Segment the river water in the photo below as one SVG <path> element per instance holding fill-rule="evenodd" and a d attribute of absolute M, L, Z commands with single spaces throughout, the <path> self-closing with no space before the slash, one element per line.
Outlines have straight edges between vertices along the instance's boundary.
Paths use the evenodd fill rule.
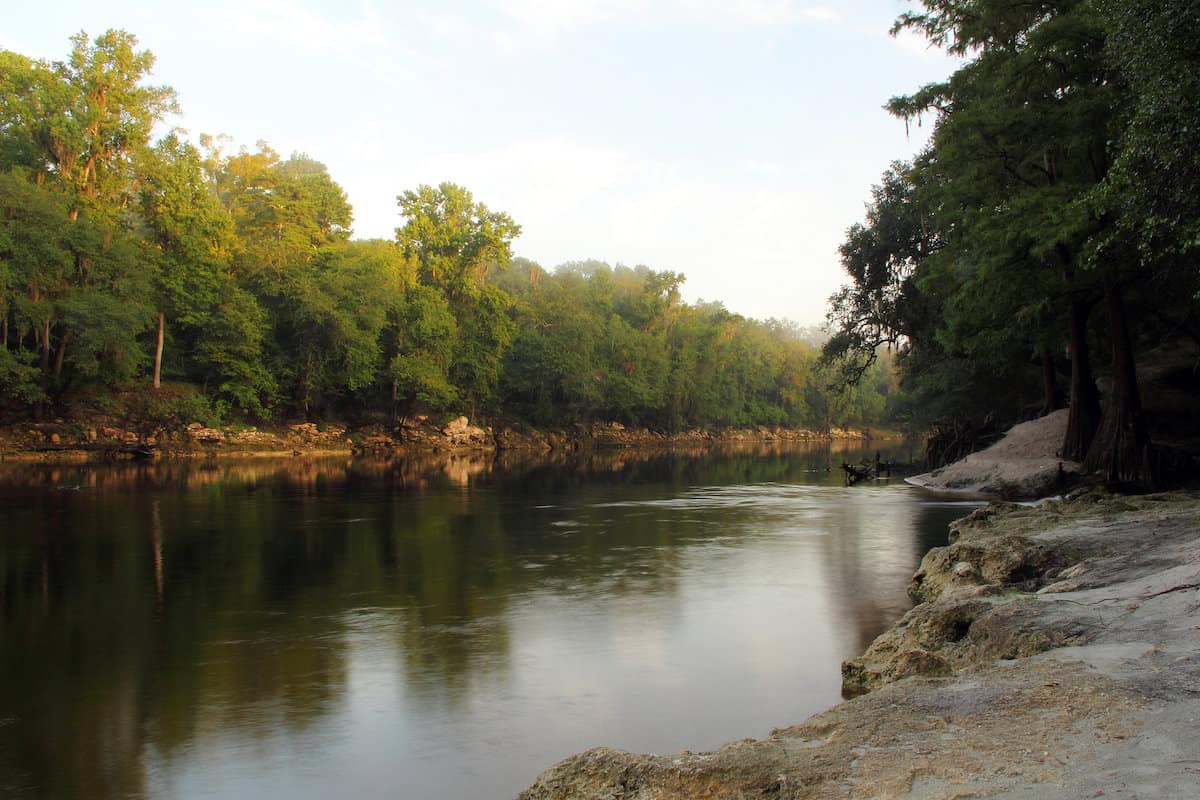
<path fill-rule="evenodd" d="M 599 455 L 567 463 L 509 466 L 478 457 L 426 463 L 350 460 L 157 463 L 100 467 L 0 466 L 0 796 L 23 798 L 510 798 L 550 763 L 594 744 L 658 753 L 706 749 L 796 722 L 839 701 L 840 666 L 910 606 L 904 589 L 923 552 L 945 540 L 946 524 L 970 508 L 929 498 L 897 481 L 845 488 L 837 467 L 847 455 L 822 449 L 755 448 L 700 457 Z"/>

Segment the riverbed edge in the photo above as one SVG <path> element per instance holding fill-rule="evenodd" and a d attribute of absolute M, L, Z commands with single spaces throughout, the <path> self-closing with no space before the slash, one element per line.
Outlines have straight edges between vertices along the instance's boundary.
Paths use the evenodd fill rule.
<path fill-rule="evenodd" d="M 856 696 L 793 727 L 773 731 L 767 739 L 736 741 L 712 752 L 655 756 L 595 747 L 545 770 L 517 800 L 677 800 L 702 798 L 1047 797 L 1129 796 L 1190 797 L 1197 777 L 1186 765 L 1200 762 L 1193 720 L 1200 717 L 1200 558 L 1200 494 L 1188 491 L 1128 498 L 1092 491 L 1033 507 L 995 501 L 952 525 L 952 543 L 927 553 L 909 588 L 919 604 L 880 636 L 863 655 L 842 665 L 845 688 Z"/>
<path fill-rule="evenodd" d="M 207 426 L 199 422 L 169 427 L 93 422 L 18 423 L 0 427 L 0 461 L 31 462 L 81 462 L 127 459 L 246 457 L 342 456 L 359 455 L 397 457 L 413 454 L 516 453 L 535 458 L 541 455 L 609 448 L 672 449 L 701 449 L 749 443 L 812 443 L 885 441 L 899 438 L 896 433 L 866 429 L 836 428 L 824 431 L 785 427 L 687 431 L 670 433 L 628 427 L 614 422 L 583 424 L 561 429 L 545 429 L 522 425 L 476 426 L 462 416 L 441 423 L 423 416 L 399 420 L 395 426 L 369 425 L 350 427 L 342 423 L 295 423 L 261 428 L 247 425 Z"/>

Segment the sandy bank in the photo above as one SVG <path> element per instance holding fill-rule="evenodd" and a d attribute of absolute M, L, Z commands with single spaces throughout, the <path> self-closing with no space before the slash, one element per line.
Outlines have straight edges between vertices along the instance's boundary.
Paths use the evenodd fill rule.
<path fill-rule="evenodd" d="M 848 689 L 867 692 L 797 726 L 775 731 L 766 739 L 734 742 L 715 752 L 652 756 L 598 748 L 568 759 L 544 772 L 519 800 L 695 800 L 701 798 L 1056 798 L 1117 797 L 1194 798 L 1200 777 L 1200 567 L 1200 494 L 1173 494 L 1121 499 L 1095 494 L 1034 508 L 994 503 L 957 524 L 955 542 L 926 556 L 911 589 L 923 602 L 875 642 L 863 657 L 843 665 Z"/>
<path fill-rule="evenodd" d="M 929 490 L 1006 498 L 1031 498 L 1042 497 L 1060 492 L 1071 477 L 1081 471 L 1081 464 L 1060 459 L 1057 454 L 1065 436 L 1068 411 L 1064 409 L 1035 420 L 1016 425 L 1006 433 L 1005 437 L 987 449 L 977 452 L 942 468 L 906 479 L 909 483 Z"/>

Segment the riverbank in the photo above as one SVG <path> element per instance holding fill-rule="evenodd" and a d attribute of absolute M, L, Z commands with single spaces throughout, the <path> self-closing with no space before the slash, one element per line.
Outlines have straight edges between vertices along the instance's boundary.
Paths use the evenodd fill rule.
<path fill-rule="evenodd" d="M 1037 419 L 1016 425 L 1008 431 L 1002 439 L 986 449 L 970 454 L 958 461 L 930 472 L 906 478 L 908 483 L 933 491 L 974 496 L 1014 499 L 1035 498 L 1062 493 L 1080 478 L 1083 465 L 1059 457 L 1058 452 L 1065 435 L 1069 410 L 1063 409 Z"/>
<path fill-rule="evenodd" d="M 544 772 L 518 800 L 781 798 L 1122 797 L 1191 798 L 1200 779 L 1200 742 L 1194 736 L 1200 703 L 1200 493 L 1176 493 L 1125 498 L 1092 491 L 1069 501 L 1053 501 L 1034 507 L 995 502 L 955 524 L 950 545 L 928 553 L 909 589 L 922 602 L 842 669 L 846 693 L 859 695 L 797 726 L 772 732 L 768 739 L 734 742 L 714 752 L 655 756 L 597 748 L 568 759 Z"/>
<path fill-rule="evenodd" d="M 108 420 L 66 421 L 16 424 L 0 427 L 0 460 L 45 461 L 80 461 L 122 458 L 161 458 L 282 456 L 363 454 L 383 456 L 436 453 L 503 452 L 543 455 L 607 448 L 669 448 L 698 449 L 731 444 L 761 442 L 864 442 L 880 435 L 871 431 L 835 428 L 829 431 L 764 427 L 715 431 L 694 430 L 671 434 L 626 427 L 618 423 L 596 423 L 558 430 L 545 430 L 522 426 L 480 427 L 461 416 L 442 423 L 424 416 L 402 419 L 394 426 L 373 425 L 353 427 L 340 423 L 300 423 L 260 428 L 246 425 L 208 426 L 198 422 L 172 426 L 122 424 Z"/>

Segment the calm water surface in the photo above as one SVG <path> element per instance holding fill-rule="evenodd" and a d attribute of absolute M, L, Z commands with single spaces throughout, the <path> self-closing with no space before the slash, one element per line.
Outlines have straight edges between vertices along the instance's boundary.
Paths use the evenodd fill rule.
<path fill-rule="evenodd" d="M 764 448 L 701 458 L 598 456 L 573 465 L 511 466 L 466 458 L 438 464 L 346 460 L 65 467 L 0 466 L 0 796 L 39 798 L 510 798 L 553 761 L 595 744 L 659 753 L 704 749 L 797 722 L 839 700 L 839 666 L 910 606 L 904 588 L 925 549 L 944 542 L 946 524 L 970 508 L 932 500 L 898 483 L 843 488 L 837 467 L 842 453 Z"/>

